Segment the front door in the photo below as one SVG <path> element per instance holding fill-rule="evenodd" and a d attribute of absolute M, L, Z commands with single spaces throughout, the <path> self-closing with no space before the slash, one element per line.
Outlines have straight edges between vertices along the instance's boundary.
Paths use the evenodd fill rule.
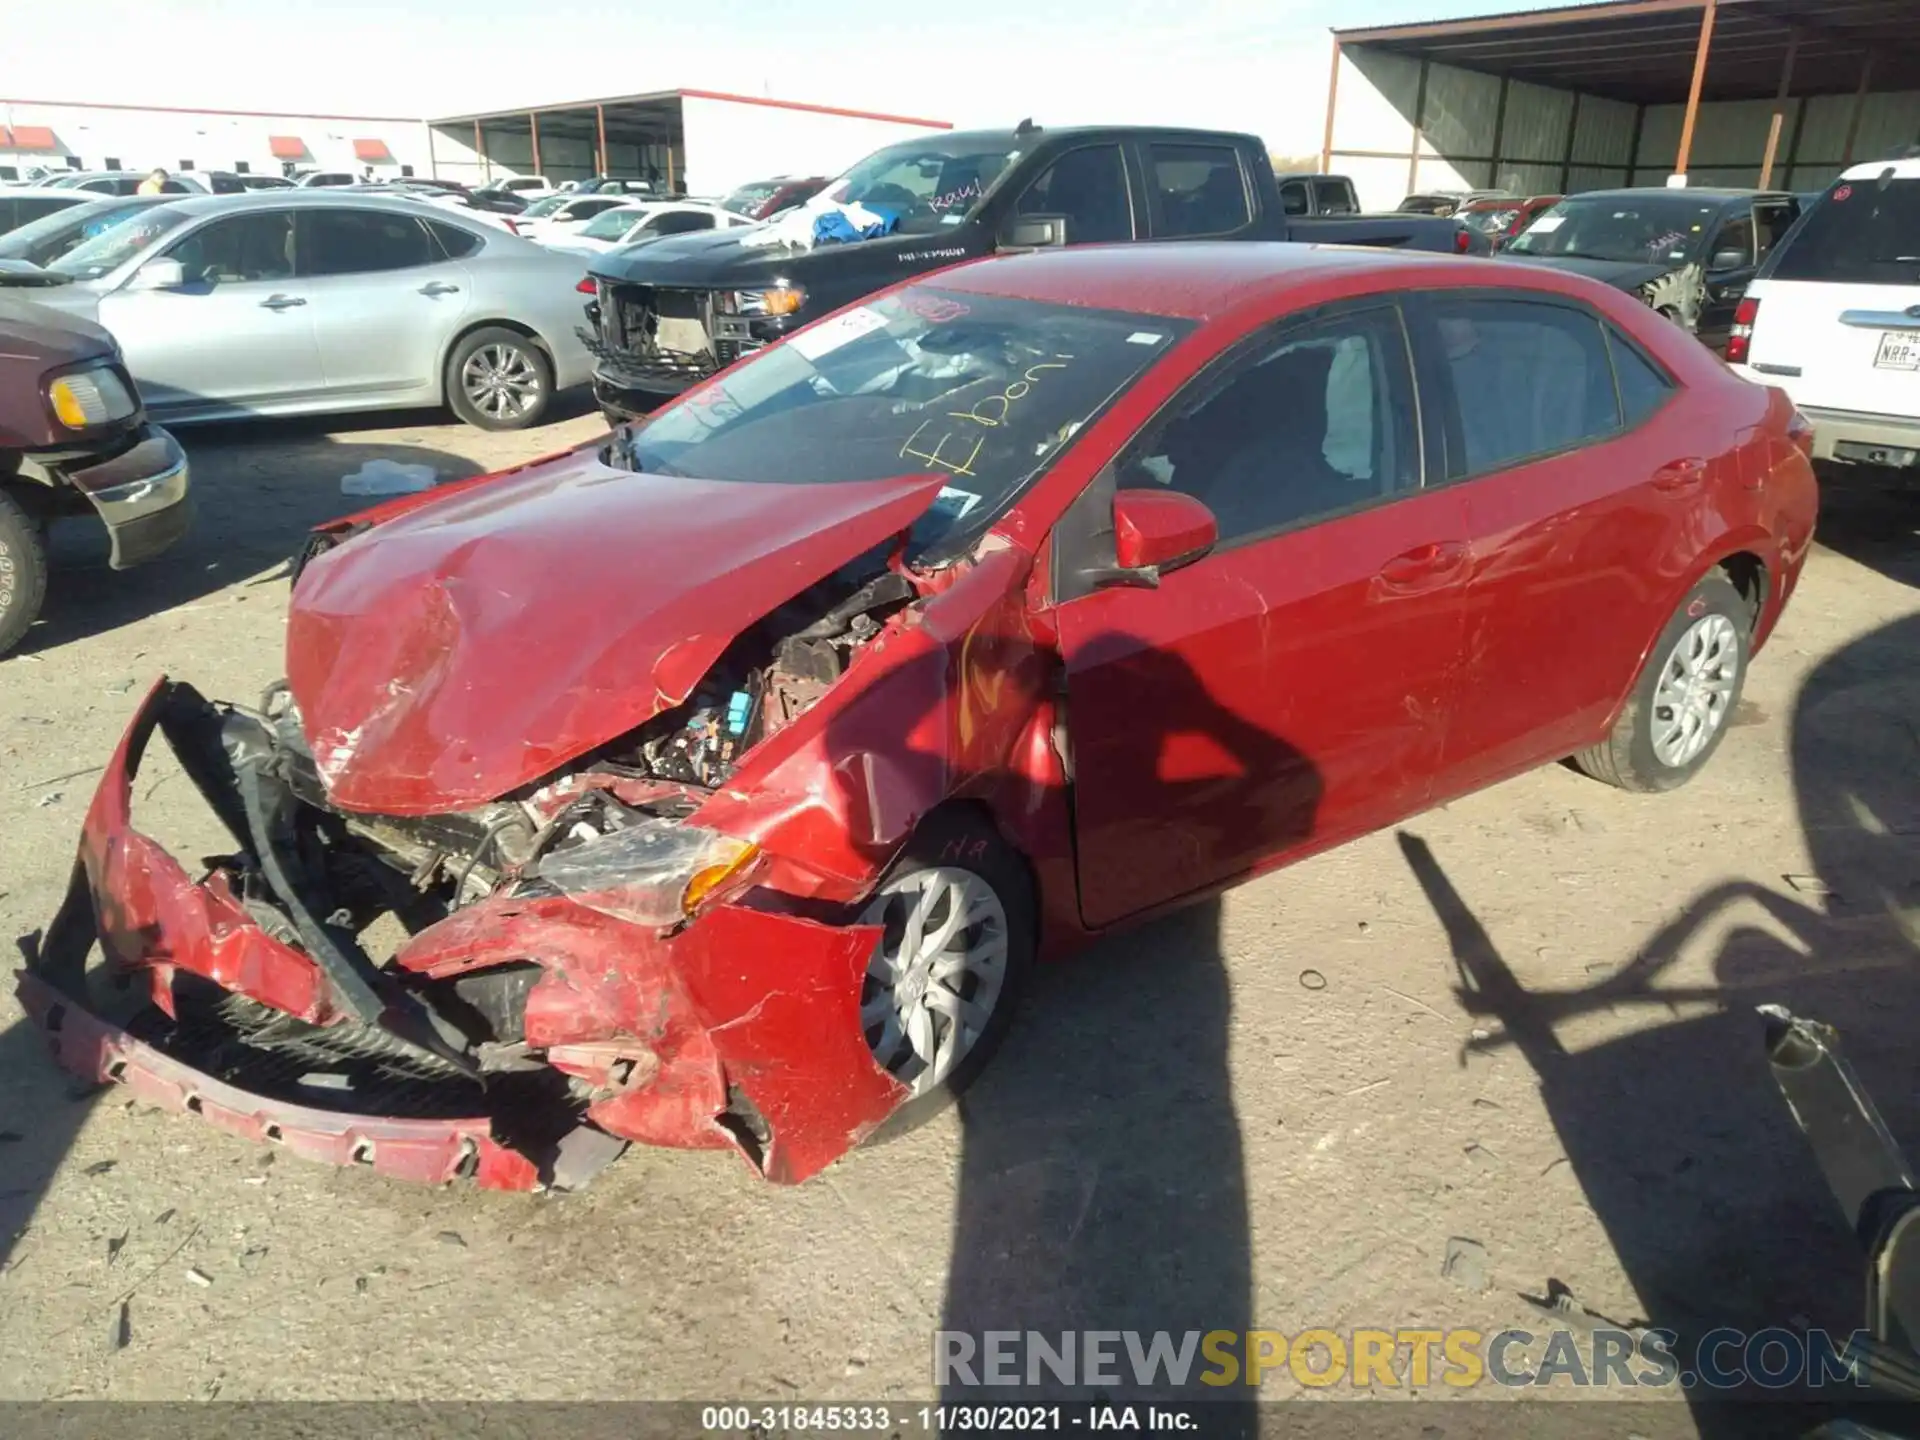
<path fill-rule="evenodd" d="M 100 320 L 119 340 L 144 399 L 157 416 L 227 410 L 297 400 L 320 393 L 324 386 L 305 288 L 296 279 L 293 260 L 293 216 L 288 210 L 249 210 L 204 223 L 167 247 L 161 257 L 181 263 L 184 281 L 176 288 L 139 290 L 124 287 L 101 298 Z"/>
<path fill-rule="evenodd" d="M 329 389 L 338 395 L 393 400 L 412 394 L 425 401 L 439 398 L 439 364 L 470 302 L 471 281 L 465 265 L 446 258 L 422 220 L 401 212 L 344 206 L 301 210 L 297 251 L 302 278 L 311 299 L 316 338 Z"/>
<path fill-rule="evenodd" d="M 1388 303 L 1276 328 L 1202 373 L 1062 518 L 1056 545 L 1059 643 L 1065 666 L 1082 918 L 1099 926 L 1395 819 L 1425 804 L 1458 669 L 1465 537 L 1457 495 L 1421 489 L 1421 437 L 1400 310 Z M 1220 524 L 1217 549 L 1148 590 L 1078 581 L 1113 488 L 1176 488 L 1207 503 Z"/>

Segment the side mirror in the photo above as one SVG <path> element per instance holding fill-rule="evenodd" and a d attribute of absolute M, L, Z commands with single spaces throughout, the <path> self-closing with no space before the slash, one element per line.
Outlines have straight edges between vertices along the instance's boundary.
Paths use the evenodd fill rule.
<path fill-rule="evenodd" d="M 1750 262 L 1750 256 L 1742 249 L 1726 249 L 1716 252 L 1712 257 L 1708 267 L 1710 272 L 1719 273 L 1736 270 L 1746 267 Z"/>
<path fill-rule="evenodd" d="M 142 291 L 180 288 L 186 284 L 186 276 L 182 262 L 166 258 L 157 258 L 147 262 L 131 277 L 125 288 L 130 291 Z"/>
<path fill-rule="evenodd" d="M 1000 248 L 1015 249 L 1032 249 L 1062 246 L 1066 244 L 1067 228 L 1067 217 L 1060 215 L 1025 215 L 1010 217 L 1002 226 L 997 237 L 997 244 Z"/>
<path fill-rule="evenodd" d="M 1179 491 L 1143 490 L 1116 491 L 1112 506 L 1116 565 L 1090 573 L 1087 578 L 1095 585 L 1125 585 L 1157 589 L 1162 574 L 1192 563 L 1207 554 L 1219 539 L 1217 519 L 1204 503 Z"/>

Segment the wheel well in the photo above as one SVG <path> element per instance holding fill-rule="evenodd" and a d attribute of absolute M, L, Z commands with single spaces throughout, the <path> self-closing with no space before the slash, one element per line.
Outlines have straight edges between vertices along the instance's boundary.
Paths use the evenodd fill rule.
<path fill-rule="evenodd" d="M 1749 612 L 1749 634 L 1758 625 L 1768 594 L 1768 576 L 1764 562 L 1757 556 L 1747 552 L 1740 552 L 1720 560 L 1717 568 L 1723 572 L 1745 601 Z"/>

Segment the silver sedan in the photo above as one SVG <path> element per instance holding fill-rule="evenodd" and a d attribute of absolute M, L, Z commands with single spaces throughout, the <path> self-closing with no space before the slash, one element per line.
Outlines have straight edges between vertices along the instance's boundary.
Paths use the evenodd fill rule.
<path fill-rule="evenodd" d="M 73 283 L 35 289 L 33 299 L 94 318 L 115 336 L 154 417 L 168 423 L 447 404 L 463 419 L 486 430 L 514 430 L 539 422 L 555 393 L 590 379 L 591 359 L 573 333 L 580 314 L 581 263 L 450 211 L 403 197 L 297 190 L 184 199 L 150 207 L 50 263 Z"/>

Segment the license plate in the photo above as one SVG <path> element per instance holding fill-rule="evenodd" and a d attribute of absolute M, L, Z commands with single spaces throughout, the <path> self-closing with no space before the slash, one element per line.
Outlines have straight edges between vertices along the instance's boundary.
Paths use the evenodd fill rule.
<path fill-rule="evenodd" d="M 1909 371 L 1920 370 L 1920 331 L 1893 331 L 1882 334 L 1874 364 L 1876 368 Z"/>

